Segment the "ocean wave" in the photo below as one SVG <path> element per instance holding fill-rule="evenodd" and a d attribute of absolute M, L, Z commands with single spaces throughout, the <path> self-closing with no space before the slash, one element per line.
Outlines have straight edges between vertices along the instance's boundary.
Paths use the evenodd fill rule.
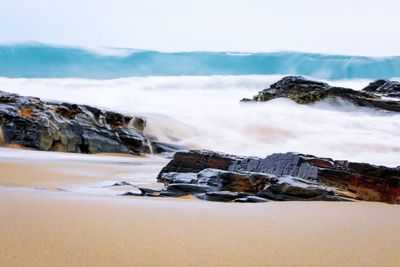
<path fill-rule="evenodd" d="M 0 45 L 0 76 L 16 78 L 83 78 L 106 79 L 129 77 L 154 76 L 205 75 L 247 75 L 251 74 L 272 75 L 285 75 L 294 74 L 332 80 L 357 79 L 371 79 L 400 77 L 400 57 L 385 57 L 379 58 L 355 56 L 329 55 L 312 53 L 290 52 L 252 53 L 224 52 L 162 52 L 141 50 L 109 48 L 103 49 L 91 49 L 72 47 L 66 47 L 33 43 L 27 44 L 16 44 Z"/>

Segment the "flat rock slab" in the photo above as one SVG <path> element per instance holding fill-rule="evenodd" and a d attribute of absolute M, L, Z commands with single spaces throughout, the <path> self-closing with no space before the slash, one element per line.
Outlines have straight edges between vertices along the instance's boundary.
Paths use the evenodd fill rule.
<path fill-rule="evenodd" d="M 197 173 L 184 173 L 174 172 L 170 172 L 168 173 L 163 173 L 159 181 L 164 183 L 165 184 L 188 183 L 193 184 L 197 182 Z"/>
<path fill-rule="evenodd" d="M 289 201 L 310 200 L 314 200 L 312 201 L 319 200 L 339 201 L 342 199 L 339 197 L 334 195 L 333 191 L 323 189 L 316 187 L 304 187 L 294 186 L 284 183 L 282 184 L 275 184 L 270 186 L 263 190 L 259 191 L 256 195 L 263 198 L 280 201 Z"/>
<path fill-rule="evenodd" d="M 212 191 L 216 191 L 216 188 L 207 185 L 199 184 L 186 184 L 180 183 L 182 184 L 169 184 L 166 188 L 167 191 L 176 191 L 185 192 L 191 194 L 203 193 Z"/>
<path fill-rule="evenodd" d="M 270 202 L 271 200 L 265 198 L 254 196 L 246 196 L 248 197 L 239 198 L 235 199 L 234 202 L 239 203 L 259 203 Z"/>
<path fill-rule="evenodd" d="M 246 197 L 251 196 L 251 194 L 240 192 L 218 191 L 220 192 L 210 192 L 202 194 L 197 194 L 196 197 L 203 200 L 209 201 L 226 202 L 230 202 L 236 199 L 238 199 Z"/>

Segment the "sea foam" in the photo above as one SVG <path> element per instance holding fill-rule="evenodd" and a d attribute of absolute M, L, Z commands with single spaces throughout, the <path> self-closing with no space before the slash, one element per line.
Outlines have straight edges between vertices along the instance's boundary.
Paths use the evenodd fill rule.
<path fill-rule="evenodd" d="M 70 79 L 18 79 L 0 78 L 1 90 L 36 96 L 46 99 L 93 105 L 117 111 L 146 116 L 148 120 L 147 131 L 161 140 L 175 143 L 198 149 L 208 149 L 241 155 L 258 156 L 265 156 L 272 153 L 292 151 L 342 159 L 394 166 L 399 165 L 400 147 L 400 114 L 385 112 L 352 106 L 350 103 L 332 102 L 327 101 L 312 105 L 299 105 L 287 99 L 277 99 L 264 103 L 239 103 L 240 99 L 252 96 L 280 78 L 280 76 L 252 76 L 214 76 L 144 77 L 104 80 Z M 368 84 L 368 80 L 329 81 L 332 85 L 349 86 L 358 90 Z"/>

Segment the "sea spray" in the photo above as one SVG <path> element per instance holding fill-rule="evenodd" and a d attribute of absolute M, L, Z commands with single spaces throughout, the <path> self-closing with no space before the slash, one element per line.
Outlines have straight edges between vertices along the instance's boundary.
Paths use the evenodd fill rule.
<path fill-rule="evenodd" d="M 277 99 L 264 103 L 239 103 L 240 99 L 252 96 L 281 77 L 275 76 L 217 76 L 187 77 L 147 77 L 106 80 L 58 79 L 0 79 L 4 89 L 25 95 L 32 95 L 48 99 L 94 105 L 116 111 L 147 117 L 146 133 L 158 137 L 161 141 L 170 142 L 194 148 L 215 150 L 234 154 L 263 157 L 272 153 L 294 151 L 328 157 L 393 166 L 397 166 L 400 153 L 400 114 L 376 111 L 372 109 L 355 107 L 348 103 L 333 103 L 328 101 L 311 105 L 299 105 L 287 99 Z M 368 84 L 369 80 L 347 80 L 328 83 L 360 89 Z M 345 109 L 337 105 L 345 105 Z"/>

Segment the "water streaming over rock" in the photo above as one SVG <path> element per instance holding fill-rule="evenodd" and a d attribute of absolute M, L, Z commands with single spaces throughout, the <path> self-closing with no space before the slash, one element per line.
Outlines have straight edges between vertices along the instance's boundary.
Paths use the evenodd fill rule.
<path fill-rule="evenodd" d="M 251 97 L 271 83 L 277 81 L 281 76 L 251 76 L 208 76 L 142 77 L 106 80 L 66 79 L 20 79 L 0 78 L 1 90 L 15 92 L 24 95 L 32 95 L 48 99 L 93 105 L 133 115 L 146 117 L 146 134 L 156 136 L 160 141 L 184 145 L 190 148 L 203 148 L 235 154 L 263 157 L 271 153 L 292 151 L 342 159 L 394 166 L 400 165 L 400 114 L 378 111 L 371 109 L 356 107 L 348 103 L 326 101 L 311 105 L 300 105 L 286 99 L 277 99 L 264 103 L 239 103 L 242 98 Z M 329 84 L 359 89 L 367 85 L 370 80 L 339 80 Z"/>

